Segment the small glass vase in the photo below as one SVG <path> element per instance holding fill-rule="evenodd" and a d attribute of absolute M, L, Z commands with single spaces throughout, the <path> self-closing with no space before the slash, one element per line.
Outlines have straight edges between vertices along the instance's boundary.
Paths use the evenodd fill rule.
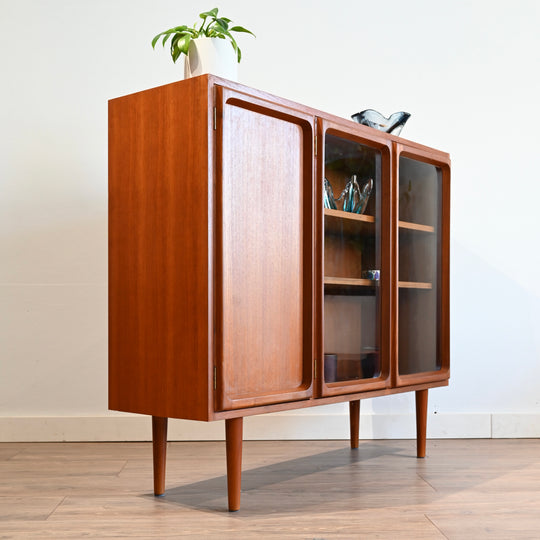
<path fill-rule="evenodd" d="M 324 208 L 333 209 L 337 209 L 336 201 L 335 200 L 332 187 L 330 183 L 327 178 L 324 178 L 324 196 L 323 194 L 324 202 Z"/>
<path fill-rule="evenodd" d="M 389 133 L 396 135 L 399 135 L 403 127 L 411 115 L 408 113 L 403 111 L 394 113 L 389 117 L 387 118 L 377 111 L 372 109 L 368 109 L 352 115 L 352 119 L 361 124 Z"/>
<path fill-rule="evenodd" d="M 324 208 L 333 209 L 338 209 L 338 202 L 342 205 L 341 210 L 348 212 L 360 214 L 364 213 L 370 196 L 373 189 L 373 179 L 368 179 L 360 189 L 356 175 L 353 175 L 346 185 L 339 197 L 335 199 L 332 186 L 326 177 L 324 180 L 324 191 L 323 198 Z"/>
<path fill-rule="evenodd" d="M 368 179 L 360 189 L 356 175 L 353 175 L 345 187 L 337 201 L 343 201 L 343 205 L 342 210 L 348 212 L 359 214 L 363 214 L 367 206 L 373 187 L 373 179 Z"/>

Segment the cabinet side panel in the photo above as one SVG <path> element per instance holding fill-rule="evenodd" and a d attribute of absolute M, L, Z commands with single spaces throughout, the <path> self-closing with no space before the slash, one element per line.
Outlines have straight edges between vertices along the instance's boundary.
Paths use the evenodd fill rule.
<path fill-rule="evenodd" d="M 195 79 L 146 91 L 110 101 L 109 106 L 109 405 L 111 409 L 169 417 L 208 419 L 208 305 L 208 230 L 208 92 L 206 79 Z"/>

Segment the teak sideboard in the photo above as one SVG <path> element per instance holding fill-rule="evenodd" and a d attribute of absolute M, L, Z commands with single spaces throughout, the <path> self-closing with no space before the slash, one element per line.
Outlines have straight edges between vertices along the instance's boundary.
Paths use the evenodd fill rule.
<path fill-rule="evenodd" d="M 154 459 L 154 488 L 156 495 L 164 494 L 167 418 L 207 421 L 225 420 L 229 510 L 239 510 L 243 416 L 349 401 L 351 448 L 358 448 L 360 399 L 416 391 L 417 456 L 425 456 L 428 389 L 449 384 L 449 255 L 450 155 L 212 75 L 205 75 L 109 100 L 109 408 L 152 416 Z M 373 187 L 363 214 L 344 211 L 342 204 L 354 174 L 360 188 L 371 180 Z"/>

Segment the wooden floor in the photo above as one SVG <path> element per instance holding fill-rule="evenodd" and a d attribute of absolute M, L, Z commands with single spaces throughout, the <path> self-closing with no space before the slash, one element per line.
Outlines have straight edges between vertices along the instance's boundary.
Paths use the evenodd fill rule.
<path fill-rule="evenodd" d="M 159 499 L 152 496 L 151 443 L 0 443 L 0 538 L 208 538 L 307 539 L 360 538 L 463 539 L 498 538 L 503 539 L 540 538 L 540 440 L 452 440 L 428 441 L 428 458 L 416 460 L 414 441 L 361 441 L 359 450 L 349 450 L 347 441 L 244 442 L 242 509 L 236 513 L 227 513 L 224 442 L 170 443 L 168 449 L 167 494 Z"/>

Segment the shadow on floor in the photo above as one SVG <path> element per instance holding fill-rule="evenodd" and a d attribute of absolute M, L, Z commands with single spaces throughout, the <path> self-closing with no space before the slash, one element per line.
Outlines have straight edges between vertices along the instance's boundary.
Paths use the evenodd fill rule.
<path fill-rule="evenodd" d="M 398 496 L 403 504 L 419 503 L 418 496 L 423 496 L 426 492 L 433 496 L 434 490 L 415 473 L 416 457 L 398 447 L 366 444 L 354 451 L 347 447 L 249 469 L 242 472 L 242 512 L 231 516 L 297 512 L 305 508 L 318 508 L 321 512 L 339 509 L 358 508 L 359 503 L 363 507 L 382 507 L 388 504 L 389 487 L 388 478 L 381 489 L 380 475 L 388 474 L 384 466 L 384 460 L 374 464 L 369 461 L 388 457 L 399 463 L 403 459 L 409 463 L 408 467 L 404 465 L 403 470 L 409 470 L 404 474 L 392 472 L 396 479 L 395 483 L 390 483 L 391 494 L 394 499 Z M 227 479 L 224 475 L 217 477 L 167 489 L 165 495 L 155 499 L 160 503 L 186 506 L 204 511 L 227 512 Z M 154 497 L 149 493 L 143 497 Z M 411 487 L 411 477 L 415 485 Z"/>

